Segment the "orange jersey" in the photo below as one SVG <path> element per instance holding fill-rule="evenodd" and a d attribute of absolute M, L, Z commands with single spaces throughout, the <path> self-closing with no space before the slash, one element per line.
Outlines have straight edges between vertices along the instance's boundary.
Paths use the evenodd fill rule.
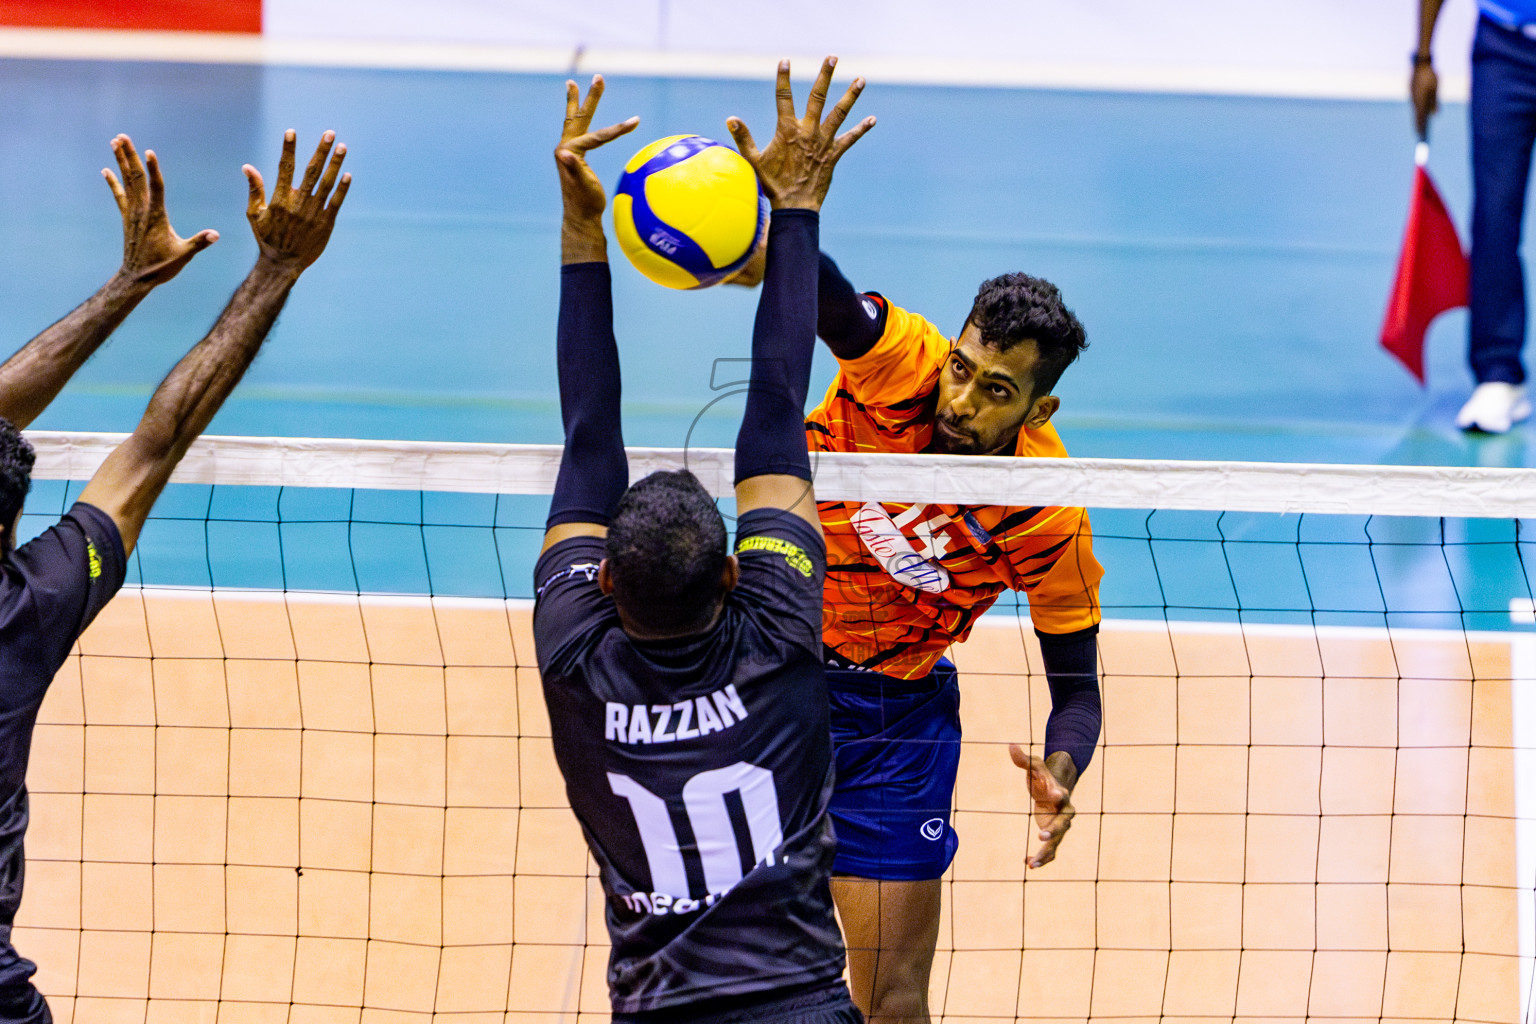
<path fill-rule="evenodd" d="M 927 674 L 951 643 L 966 639 L 976 619 L 1007 589 L 1026 592 L 1034 627 L 1045 633 L 1071 633 L 1099 622 L 1098 586 L 1103 570 L 1093 555 L 1089 519 L 1082 508 L 823 502 L 818 505 L 828 550 L 823 619 L 823 642 L 848 661 L 898 678 L 913 679 Z M 807 418 L 807 440 L 812 451 L 923 453 L 932 437 L 937 382 L 953 344 L 923 318 L 890 304 L 883 334 L 868 354 L 843 362 L 823 401 Z M 1015 456 L 1065 457 L 1067 453 L 1050 423 L 1039 429 L 1020 431 Z"/>

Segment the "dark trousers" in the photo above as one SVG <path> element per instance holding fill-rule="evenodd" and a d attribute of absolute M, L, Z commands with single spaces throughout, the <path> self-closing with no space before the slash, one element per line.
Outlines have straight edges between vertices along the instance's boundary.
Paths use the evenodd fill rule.
<path fill-rule="evenodd" d="M 1477 27 L 1472 58 L 1471 114 L 1473 189 L 1470 266 L 1469 361 L 1477 382 L 1523 383 L 1526 375 L 1521 355 L 1526 329 L 1526 304 L 1523 266 L 1519 249 L 1533 145 L 1536 141 L 1536 40 L 1482 18 Z"/>

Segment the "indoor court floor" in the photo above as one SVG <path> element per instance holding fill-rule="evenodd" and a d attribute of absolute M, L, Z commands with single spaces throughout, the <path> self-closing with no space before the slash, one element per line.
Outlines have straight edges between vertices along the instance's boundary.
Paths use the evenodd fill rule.
<path fill-rule="evenodd" d="M 148 1021 L 337 1022 L 443 1022 L 527 1024 L 606 1019 L 603 903 L 554 765 L 525 604 L 466 599 L 126 590 L 93 625 L 55 684 L 40 716 L 31 774 L 28 892 L 15 939 L 41 965 L 38 980 L 62 1022 Z M 965 731 L 955 821 L 962 845 L 944 886 L 946 908 L 932 990 L 935 1018 L 953 1022 L 1038 1021 L 1522 1020 L 1518 904 L 1510 643 L 1494 635 L 1116 623 L 1103 632 L 1104 744 L 1074 794 L 1079 813 L 1054 865 L 1022 875 L 1034 829 L 1005 746 L 1026 731 L 1038 739 L 1049 704 L 1036 644 L 1018 625 L 994 619 L 957 650 Z"/>

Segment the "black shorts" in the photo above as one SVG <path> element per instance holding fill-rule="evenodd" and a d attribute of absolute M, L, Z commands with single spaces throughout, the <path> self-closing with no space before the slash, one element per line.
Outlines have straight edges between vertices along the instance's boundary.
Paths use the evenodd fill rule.
<path fill-rule="evenodd" d="M 685 1005 L 638 1013 L 614 1013 L 611 1024 L 746 1024 L 864 1024 L 864 1017 L 853 1003 L 844 982 L 839 979 L 829 985 L 818 985 L 812 990 L 796 989 L 789 994 L 769 993 L 765 999 L 743 1003 L 739 998 L 730 1000 L 731 1008 L 721 1008 L 722 1000 L 711 1000 L 693 1007 Z"/>
<path fill-rule="evenodd" d="M 51 1012 L 43 996 L 32 984 L 30 980 L 36 970 L 35 964 L 19 955 L 10 943 L 11 925 L 0 925 L 0 1022 L 7 1024 L 52 1024 Z"/>

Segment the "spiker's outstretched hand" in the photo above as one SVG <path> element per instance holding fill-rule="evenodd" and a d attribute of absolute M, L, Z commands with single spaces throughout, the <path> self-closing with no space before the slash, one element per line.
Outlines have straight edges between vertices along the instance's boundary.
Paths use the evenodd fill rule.
<path fill-rule="evenodd" d="M 605 88 L 602 75 L 594 75 L 585 100 L 581 99 L 578 85 L 569 79 L 566 84 L 566 110 L 560 142 L 554 152 L 559 173 L 566 216 L 586 220 L 599 220 L 606 206 L 606 194 L 601 182 L 585 160 L 586 153 L 634 130 L 639 124 L 638 116 L 594 131 L 589 128 Z"/>
<path fill-rule="evenodd" d="M 865 80 L 857 78 L 822 121 L 822 117 L 837 57 L 827 56 L 813 85 L 803 117 L 796 117 L 788 59 L 779 63 L 776 90 L 778 117 L 774 136 L 765 149 L 759 151 L 748 128 L 738 117 L 727 118 L 727 126 L 741 153 L 756 169 L 760 182 L 775 208 L 819 209 L 829 189 L 835 165 L 845 152 L 877 123 L 875 117 L 867 117 L 841 136 L 837 133 L 863 89 Z"/>
<path fill-rule="evenodd" d="M 130 138 L 120 133 L 110 142 L 122 179 L 110 169 L 103 169 L 102 174 L 112 192 L 122 217 L 124 237 L 122 275 L 135 284 L 154 286 L 170 281 L 197 254 L 220 238 L 216 230 L 204 230 L 187 239 L 181 238 L 170 225 L 165 206 L 165 186 L 156 155 L 151 149 L 142 160 Z"/>
<path fill-rule="evenodd" d="M 1018 744 L 1010 744 L 1009 753 L 1014 764 L 1027 773 L 1031 798 L 1034 804 L 1036 822 L 1040 829 L 1038 837 L 1043 843 L 1027 861 L 1029 868 L 1039 868 L 1053 860 L 1057 849 L 1071 824 L 1076 811 L 1070 800 L 1070 790 L 1052 771 L 1047 762 L 1029 753 Z"/>
<path fill-rule="evenodd" d="M 336 133 L 326 130 L 309 163 L 299 188 L 293 188 L 296 136 L 292 129 L 285 133 L 277 180 L 269 202 L 260 172 L 250 164 L 241 168 L 249 182 L 248 218 L 264 259 L 299 272 L 311 265 L 325 249 L 351 181 L 351 174 L 340 174 L 347 149 L 345 144 L 337 145 L 331 153 Z"/>

